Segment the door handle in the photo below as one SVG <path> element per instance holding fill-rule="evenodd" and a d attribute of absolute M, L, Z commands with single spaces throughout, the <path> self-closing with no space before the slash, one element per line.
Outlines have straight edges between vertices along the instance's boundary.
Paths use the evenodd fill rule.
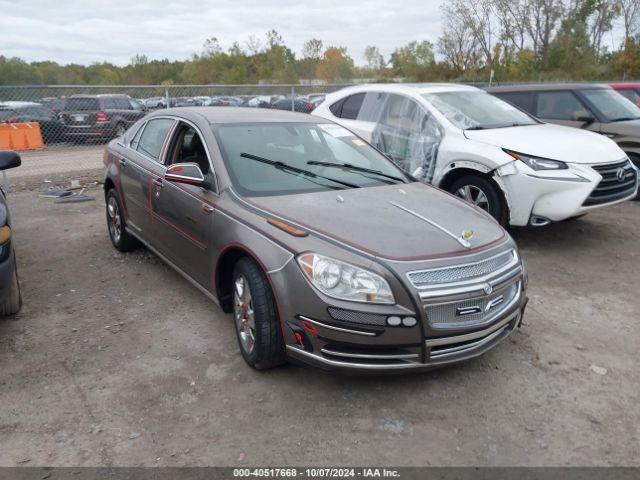
<path fill-rule="evenodd" d="M 120 165 L 122 166 L 126 166 L 126 162 L 127 163 L 125 159 L 123 158 L 119 158 L 118 160 Z"/>
<path fill-rule="evenodd" d="M 202 205 L 202 209 L 205 213 L 209 213 L 209 214 L 213 212 L 214 210 L 215 209 L 211 206 L 207 204 L 203 203 Z"/>
<path fill-rule="evenodd" d="M 161 188 L 163 187 L 163 183 L 162 180 L 158 179 L 153 179 L 152 182 L 156 187 Z"/>

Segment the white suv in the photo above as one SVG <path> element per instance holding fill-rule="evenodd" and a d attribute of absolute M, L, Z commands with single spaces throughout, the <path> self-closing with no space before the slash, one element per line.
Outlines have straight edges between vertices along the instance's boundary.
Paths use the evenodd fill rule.
<path fill-rule="evenodd" d="M 329 95 L 312 113 L 341 124 L 376 146 L 413 176 L 462 197 L 488 212 L 501 223 L 516 226 L 534 225 L 538 226 L 582 215 L 593 209 L 633 198 L 638 190 L 638 172 L 621 149 L 610 139 L 596 133 L 543 123 L 509 104 L 477 88 L 451 84 L 372 84 L 350 87 Z"/>

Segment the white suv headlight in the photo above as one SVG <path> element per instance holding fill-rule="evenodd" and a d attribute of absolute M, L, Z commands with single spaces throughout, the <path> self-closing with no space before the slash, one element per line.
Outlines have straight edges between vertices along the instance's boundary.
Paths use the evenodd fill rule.
<path fill-rule="evenodd" d="M 314 253 L 307 253 L 299 256 L 296 259 L 305 275 L 315 287 L 328 296 L 339 299 L 351 301 L 373 303 L 394 304 L 395 300 L 388 283 L 384 278 L 375 273 L 338 260 Z"/>

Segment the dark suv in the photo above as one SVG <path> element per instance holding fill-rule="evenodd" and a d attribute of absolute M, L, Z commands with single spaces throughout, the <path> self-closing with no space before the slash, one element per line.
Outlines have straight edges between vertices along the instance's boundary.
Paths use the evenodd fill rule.
<path fill-rule="evenodd" d="M 64 127 L 64 135 L 68 140 L 81 139 L 103 139 L 107 140 L 123 134 L 131 125 L 144 116 L 146 112 L 136 106 L 129 96 L 120 94 L 102 94 L 100 95 L 75 95 L 67 98 L 63 109 L 60 114 L 60 119 Z"/>

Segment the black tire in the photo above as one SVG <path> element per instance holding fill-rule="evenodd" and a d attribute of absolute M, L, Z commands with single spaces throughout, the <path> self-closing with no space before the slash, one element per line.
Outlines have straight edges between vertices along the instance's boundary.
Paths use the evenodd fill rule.
<path fill-rule="evenodd" d="M 477 205 L 494 217 L 501 225 L 506 225 L 507 221 L 507 210 L 501 195 L 495 185 L 489 180 L 483 177 L 476 175 L 466 175 L 453 182 L 449 189 L 449 192 L 461 198 L 464 198 L 460 192 L 467 187 L 472 194 L 478 191 L 482 193 L 486 198 L 487 202 L 486 206 L 482 204 Z M 471 204 L 478 197 L 470 198 Z"/>
<path fill-rule="evenodd" d="M 260 370 L 272 368 L 285 363 L 285 353 L 282 334 L 274 296 L 269 283 L 262 269 L 251 259 L 243 256 L 235 265 L 232 280 L 232 295 L 234 322 L 239 346 L 242 355 L 247 364 L 256 369 Z M 245 331 L 241 325 L 249 325 L 249 316 L 243 308 L 238 307 L 238 298 L 237 283 L 240 279 L 244 279 L 244 287 L 248 289 L 249 295 L 246 307 L 250 308 L 253 313 L 253 335 L 248 335 L 249 327 Z M 253 346 L 249 350 L 243 339 L 243 334 L 250 336 L 244 338 L 253 338 Z M 240 318 L 245 319 L 246 323 Z"/>
<path fill-rule="evenodd" d="M 109 236 L 114 247 L 121 252 L 126 252 L 131 251 L 139 247 L 139 243 L 135 237 L 128 233 L 125 227 L 126 223 L 123 213 L 122 205 L 120 201 L 119 197 L 114 188 L 111 188 L 106 195 L 106 217 Z M 114 206 L 115 211 L 109 209 Z"/>
<path fill-rule="evenodd" d="M 9 295 L 4 303 L 0 303 L 0 316 L 6 316 L 16 314 L 20 309 L 22 305 L 22 299 L 19 281 L 17 271 L 17 265 L 14 256 L 14 269 L 11 282 L 11 287 Z"/>

